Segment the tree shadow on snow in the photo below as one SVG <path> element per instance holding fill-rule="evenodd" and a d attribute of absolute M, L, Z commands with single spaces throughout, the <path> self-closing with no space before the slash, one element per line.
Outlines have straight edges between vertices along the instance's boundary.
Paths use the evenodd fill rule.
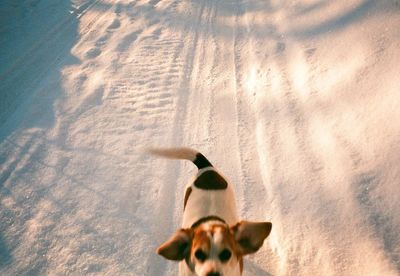
<path fill-rule="evenodd" d="M 7 246 L 4 241 L 2 237 L 0 235 L 0 268 L 3 267 L 12 262 L 12 257 L 8 247 Z"/>
<path fill-rule="evenodd" d="M 400 240 L 400 233 L 399 225 L 396 224 L 396 214 L 387 210 L 389 209 L 384 206 L 387 205 L 392 205 L 386 197 L 379 197 L 383 184 L 381 183 L 384 178 L 379 172 L 379 171 L 372 171 L 359 174 L 353 180 L 352 185 L 354 189 L 354 194 L 363 213 L 365 215 L 366 223 L 372 231 L 374 239 L 375 239 L 381 244 L 386 255 L 396 267 L 399 272 L 400 270 L 400 257 L 398 241 Z M 393 159 L 398 160 L 397 154 L 389 153 Z M 394 161 L 389 158 L 388 163 Z"/>
<path fill-rule="evenodd" d="M 5 0 L 0 5 L 0 22 L 2 38 L 0 42 L 2 46 L 0 50 L 0 95 L 1 99 L 0 108 L 0 142 L 15 130 L 33 127 L 48 127 L 54 124 L 55 117 L 53 107 L 54 101 L 63 94 L 61 75 L 61 68 L 79 62 L 70 52 L 78 37 L 78 17 L 80 10 L 75 8 L 70 1 L 56 1 L 57 5 L 50 1 L 25 1 L 18 3 L 12 0 Z"/>
<path fill-rule="evenodd" d="M 93 0 L 86 1 L 86 5 L 79 8 L 74 7 L 72 1 L 21 1 L 5 0 L 0 2 L 0 127 L 0 203 L 9 198 L 10 206 L 0 205 L 0 274 L 11 274 L 18 273 L 30 275 L 40 274 L 47 261 L 45 255 L 48 245 L 44 242 L 39 251 L 34 247 L 26 249 L 38 256 L 35 263 L 31 263 L 25 267 L 21 264 L 16 265 L 17 259 L 13 252 L 15 247 L 22 242 L 26 227 L 25 222 L 31 217 L 41 197 L 24 198 L 25 192 L 36 187 L 30 186 L 30 179 L 25 180 L 26 187 L 15 187 L 15 182 L 12 178 L 18 178 L 23 177 L 26 166 L 21 169 L 21 160 L 31 153 L 35 157 L 36 145 L 40 144 L 40 132 L 27 133 L 17 149 L 12 145 L 8 141 L 14 132 L 30 128 L 45 128 L 53 126 L 55 122 L 54 103 L 63 93 L 61 70 L 66 66 L 79 62 L 71 53 L 71 49 L 78 40 L 79 15 Z M 27 162 L 38 163 L 31 156 Z M 5 240 L 5 233 L 10 237 Z"/>
<path fill-rule="evenodd" d="M 332 17 L 328 15 L 316 18 L 314 12 L 324 13 L 326 8 L 329 8 L 335 5 L 326 0 L 322 0 L 315 3 L 305 5 L 299 4 L 294 7 L 294 13 L 288 13 L 288 20 L 296 22 L 299 16 L 306 17 L 307 21 L 313 24 L 279 33 L 276 26 L 272 25 L 267 20 L 263 23 L 252 24 L 251 26 L 240 25 L 232 25 L 220 20 L 213 22 L 213 33 L 222 38 L 231 38 L 233 28 L 236 28 L 236 33 L 247 32 L 250 26 L 250 34 L 258 38 L 267 38 L 276 39 L 286 35 L 303 39 L 341 30 L 370 16 L 377 12 L 384 12 L 377 7 L 376 1 L 370 0 L 360 1 L 358 5 L 353 6 L 340 12 Z M 197 32 L 208 32 L 209 28 L 201 28 L 201 24 L 209 24 L 209 22 L 202 22 L 202 16 L 204 12 L 215 10 L 216 16 L 229 17 L 242 16 L 248 14 L 257 13 L 272 14 L 280 9 L 286 9 L 286 7 L 280 6 L 269 1 L 243 1 L 239 3 L 235 1 L 193 1 L 189 1 L 195 8 L 197 15 L 187 14 L 173 10 L 164 9 L 157 6 L 158 2 L 154 4 L 151 0 L 147 5 L 123 4 L 119 4 L 121 12 L 125 12 L 133 19 L 139 17 L 145 21 L 150 26 L 155 22 L 159 22 L 160 18 L 169 18 L 163 25 L 173 31 L 186 31 L 192 22 L 197 23 L 195 28 Z M 96 6 L 100 11 L 111 8 L 111 4 L 100 2 Z"/>
<path fill-rule="evenodd" d="M 348 10 L 347 10 L 336 16 L 309 26 L 292 30 L 288 34 L 288 35 L 299 38 L 309 38 L 321 35 L 332 32 L 338 31 L 347 27 L 368 17 L 376 4 L 376 1 L 370 0 L 362 1 L 357 5 Z M 303 7 L 303 14 L 309 12 L 324 8 L 326 6 L 326 2 L 320 1 L 316 6 L 308 7 Z"/>

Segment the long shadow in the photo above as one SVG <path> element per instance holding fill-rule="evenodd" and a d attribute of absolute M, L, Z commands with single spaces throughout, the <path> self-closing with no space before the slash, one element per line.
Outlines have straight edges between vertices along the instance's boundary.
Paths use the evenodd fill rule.
<path fill-rule="evenodd" d="M 283 36 L 295 37 L 301 39 L 319 36 L 344 29 L 378 12 L 385 12 L 377 7 L 376 1 L 370 0 L 366 0 L 362 1 L 357 5 L 344 11 L 336 16 L 325 20 L 323 19 L 316 20 L 312 17 L 314 12 L 323 12 L 327 5 L 327 1 L 322 0 L 313 4 L 298 6 L 293 18 L 287 19 L 295 21 L 297 16 L 308 16 L 310 22 L 316 22 L 310 26 L 302 27 L 289 30 L 285 33 L 277 33 L 276 27 L 268 23 L 260 23 L 251 25 L 251 34 L 257 38 L 264 38 L 277 39 Z M 128 5 L 120 4 L 121 11 L 126 13 L 133 18 L 139 16 L 151 25 L 155 19 L 164 17 L 171 18 L 167 22 L 163 22 L 164 26 L 174 31 L 184 31 L 188 22 L 192 21 L 191 15 L 172 10 L 159 9 L 150 5 Z M 235 1 L 193 1 L 189 1 L 196 9 L 217 7 L 217 16 L 241 16 L 247 13 L 251 13 L 256 12 L 260 13 L 271 14 L 276 11 L 279 7 L 272 5 L 270 1 L 243 1 L 239 3 Z M 214 25 L 214 33 L 221 38 L 231 38 L 233 26 L 221 21 L 216 21 Z M 95 6 L 101 10 L 109 9 L 111 4 L 102 2 Z M 237 25 L 237 33 L 247 32 L 249 26 L 241 25 Z M 198 32 L 208 32 L 207 28 L 200 28 Z"/>
<path fill-rule="evenodd" d="M 372 10 L 376 4 L 376 1 L 371 0 L 367 0 L 360 3 L 360 4 L 342 14 L 339 15 L 326 21 L 316 23 L 310 27 L 306 27 L 301 29 L 295 29 L 289 32 L 289 35 L 300 38 L 308 38 L 317 36 L 325 34 L 330 32 L 334 32 L 345 28 L 368 17 L 368 12 Z M 313 9 L 323 8 L 325 4 L 321 3 L 318 7 Z"/>
<path fill-rule="evenodd" d="M 298 9 L 296 13 L 296 15 L 305 15 L 311 12 L 316 11 L 322 8 L 327 5 L 329 1 L 327 0 L 320 0 L 320 1 L 310 4 L 298 7 Z"/>
<path fill-rule="evenodd" d="M 400 255 L 398 251 L 398 242 L 400 238 L 400 227 L 396 224 L 395 219 L 396 214 L 388 212 L 381 206 L 387 204 L 383 198 L 377 200 L 378 191 L 382 187 L 380 182 L 382 177 L 379 172 L 370 172 L 361 174 L 355 177 L 352 184 L 354 189 L 354 194 L 362 211 L 365 216 L 366 221 L 372 229 L 375 240 L 376 239 L 380 242 L 386 255 L 396 267 L 399 272 L 400 270 Z"/>
<path fill-rule="evenodd" d="M 32 206 L 28 206 L 30 200 L 25 200 L 22 195 L 14 194 L 14 190 L 18 189 L 10 178 L 15 172 L 25 154 L 31 151 L 38 134 L 31 137 L 23 147 L 18 158 L 10 159 L 15 157 L 15 150 L 8 145 L 7 139 L 12 139 L 13 133 L 29 128 L 46 128 L 54 125 L 55 120 L 54 105 L 55 101 L 63 95 L 63 91 L 61 71 L 63 67 L 79 62 L 71 53 L 71 49 L 78 39 L 78 17 L 85 6 L 75 8 L 72 1 L 57 0 L 53 1 L 23 1 L 5 0 L 0 3 L 0 139 L 0 202 L 10 200 L 16 204 L 9 206 L 0 205 L 0 274 L 7 274 L 22 273 L 28 275 L 40 274 L 41 270 L 45 268 L 46 258 L 42 258 L 28 267 L 20 267 L 17 259 L 14 255 L 14 251 L 23 241 L 24 223 L 31 215 L 36 203 Z M 18 214 L 23 209 L 23 215 Z M 87 0 L 86 4 L 94 1 Z M 14 232 L 17 225 L 18 232 Z"/>
<path fill-rule="evenodd" d="M 31 127 L 45 127 L 53 125 L 54 121 L 53 102 L 63 94 L 60 71 L 66 65 L 77 63 L 77 59 L 71 55 L 70 50 L 77 40 L 78 21 L 77 16 L 78 10 L 72 6 L 72 2 L 59 0 L 47 2 L 41 1 L 21 1 L 17 3 L 12 0 L 4 0 L 0 5 L 0 29 L 1 33 L 0 62 L 0 142 L 16 129 Z M 34 125 L 19 125 L 23 117 L 33 117 L 39 120 L 29 120 L 30 122 L 35 121 Z M 30 104 L 36 98 L 37 108 L 33 109 Z M 38 91 L 38 86 L 42 87 L 45 83 L 45 90 Z"/>
<path fill-rule="evenodd" d="M 64 13 L 60 13 L 32 16 L 34 9 L 43 10 L 43 4 L 38 1 L 16 5 L 13 0 L 5 0 L 0 3 L 0 30 L 2 35 L 0 53 L 0 122 L 3 126 L 0 131 L 0 139 L 7 135 L 15 125 L 4 125 L 5 121 L 10 121 L 10 114 L 16 114 L 26 112 L 21 106 L 31 98 L 35 88 L 49 72 L 59 68 L 56 60 L 63 56 L 65 67 L 65 57 L 70 56 L 70 63 L 78 62 L 68 53 L 75 41 L 77 27 L 76 10 L 69 2 L 59 0 L 58 10 L 63 9 Z M 310 26 L 291 30 L 284 34 L 277 33 L 275 26 L 264 24 L 252 25 L 252 33 L 259 38 L 266 38 L 277 39 L 283 35 L 301 38 L 308 38 L 343 29 L 367 17 L 375 6 L 375 1 L 365 0 L 358 5 L 326 21 L 320 21 Z M 193 20 L 187 14 L 155 8 L 151 3 L 147 5 L 139 5 L 119 4 L 122 10 L 132 17 L 139 16 L 149 23 L 167 13 L 170 19 L 165 26 L 182 32 L 186 27 L 188 21 Z M 272 6 L 270 2 L 260 1 L 245 1 L 240 3 L 239 8 L 236 1 L 191 1 L 192 6 L 200 8 L 200 2 L 210 7 L 216 5 L 220 16 L 234 16 L 255 11 L 269 13 L 273 12 L 277 8 Z M 52 102 L 61 94 L 62 88 L 58 87 L 41 99 L 45 102 L 40 105 L 45 108 L 40 111 L 46 119 L 40 121 L 41 124 L 50 125 L 54 122 L 54 115 L 52 111 Z M 215 22 L 215 34 L 221 37 L 231 37 L 233 27 L 221 22 Z M 326 1 L 321 1 L 316 4 L 298 7 L 300 13 L 322 10 L 326 5 Z M 98 2 L 93 8 L 102 11 L 109 8 L 113 5 L 103 2 Z M 247 30 L 248 26 L 237 26 L 238 32 Z M 94 0 L 87 0 L 86 7 L 90 2 Z"/>
<path fill-rule="evenodd" d="M 1 236 L 0 234 L 0 268 L 4 266 L 6 266 L 12 262 L 12 257 L 10 252 L 5 242 Z"/>

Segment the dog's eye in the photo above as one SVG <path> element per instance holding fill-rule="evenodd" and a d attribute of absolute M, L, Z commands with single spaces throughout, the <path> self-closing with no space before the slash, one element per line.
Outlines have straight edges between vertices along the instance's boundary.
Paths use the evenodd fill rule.
<path fill-rule="evenodd" d="M 227 262 L 231 257 L 232 254 L 230 250 L 226 249 L 224 249 L 219 255 L 219 259 L 223 262 Z"/>
<path fill-rule="evenodd" d="M 195 252 L 195 256 L 200 262 L 204 262 L 207 258 L 207 255 L 206 254 L 203 250 L 199 249 Z"/>

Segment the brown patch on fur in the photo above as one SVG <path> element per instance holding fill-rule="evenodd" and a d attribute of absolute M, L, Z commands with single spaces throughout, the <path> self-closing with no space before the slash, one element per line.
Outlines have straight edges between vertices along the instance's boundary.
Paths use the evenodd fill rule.
<path fill-rule="evenodd" d="M 184 210 L 185 210 L 186 205 L 190 195 L 192 191 L 192 188 L 190 187 L 189 186 L 186 190 L 184 200 Z"/>
<path fill-rule="evenodd" d="M 170 239 L 165 242 L 157 249 L 157 253 L 169 260 L 176 260 L 174 261 L 182 260 L 189 254 L 190 250 L 191 240 L 194 232 L 190 229 L 179 229 Z"/>
<path fill-rule="evenodd" d="M 259 250 L 263 243 L 270 233 L 272 226 L 271 222 L 256 222 L 242 221 L 231 227 L 231 231 L 235 239 L 238 250 L 240 255 L 245 255 L 249 254 L 254 253 Z"/>
<path fill-rule="evenodd" d="M 226 189 L 228 184 L 227 183 L 225 179 L 215 171 L 211 170 L 203 173 L 195 180 L 194 185 L 198 188 L 208 190 L 221 190 Z"/>
<path fill-rule="evenodd" d="M 202 227 L 199 227 L 194 230 L 194 234 L 192 244 L 192 252 L 194 252 L 198 249 L 200 249 L 207 253 L 210 251 L 211 246 L 211 242 L 207 234 L 207 230 L 206 232 Z"/>

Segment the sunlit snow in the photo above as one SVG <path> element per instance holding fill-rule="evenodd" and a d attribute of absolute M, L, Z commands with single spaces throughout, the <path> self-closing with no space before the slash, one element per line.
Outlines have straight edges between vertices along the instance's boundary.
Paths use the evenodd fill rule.
<path fill-rule="evenodd" d="M 235 188 L 240 217 L 249 220 L 270 220 L 273 224 L 272 232 L 260 251 L 245 260 L 245 275 L 400 275 L 400 1 L 344 0 L 337 1 L 317 0 L 271 1 L 257 0 L 1 0 L 0 7 L 0 275 L 177 275 L 177 264 L 163 259 L 154 250 L 181 225 L 184 185 L 196 171 L 191 162 L 157 159 L 143 153 L 146 146 L 188 146 L 198 149 L 229 178 Z"/>

